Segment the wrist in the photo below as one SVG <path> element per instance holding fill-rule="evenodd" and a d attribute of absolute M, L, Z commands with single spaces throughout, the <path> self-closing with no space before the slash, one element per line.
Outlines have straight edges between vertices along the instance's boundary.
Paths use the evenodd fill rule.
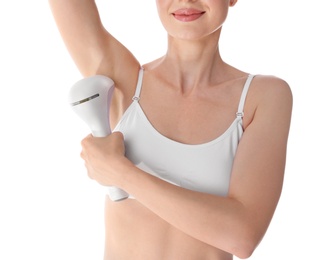
<path fill-rule="evenodd" d="M 133 173 L 133 172 L 136 167 L 130 160 L 125 157 L 122 157 L 118 159 L 117 160 L 114 170 L 115 168 L 115 175 L 117 180 L 115 181 L 118 183 L 115 183 L 117 187 L 121 188 L 123 189 L 126 183 L 127 178 L 128 180 L 128 175 Z"/>

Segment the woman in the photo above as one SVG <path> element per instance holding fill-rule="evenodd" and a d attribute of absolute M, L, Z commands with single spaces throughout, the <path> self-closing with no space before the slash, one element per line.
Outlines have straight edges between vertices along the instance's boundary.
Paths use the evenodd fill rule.
<path fill-rule="evenodd" d="M 259 75 L 254 76 L 226 64 L 221 58 L 218 47 L 221 30 L 230 8 L 236 4 L 237 0 L 155 0 L 161 21 L 168 34 L 168 49 L 164 56 L 142 66 L 130 52 L 103 27 L 94 0 L 49 0 L 59 29 L 69 51 L 79 69 L 84 76 L 103 74 L 113 79 L 116 87 L 111 108 L 111 122 L 115 132 L 106 138 L 95 138 L 89 135 L 82 142 L 82 155 L 90 177 L 105 186 L 116 186 L 128 192 L 132 197 L 116 203 L 106 197 L 106 236 L 105 259 L 200 260 L 230 260 L 235 255 L 240 258 L 247 258 L 252 254 L 267 230 L 281 194 L 292 105 L 292 96 L 288 83 L 276 77 Z"/>

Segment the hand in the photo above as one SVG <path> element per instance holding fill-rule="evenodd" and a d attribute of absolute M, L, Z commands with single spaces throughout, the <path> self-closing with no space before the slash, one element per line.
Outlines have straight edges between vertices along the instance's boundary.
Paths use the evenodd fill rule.
<path fill-rule="evenodd" d="M 124 139 L 122 133 L 116 132 L 111 134 L 106 137 L 100 138 L 93 137 L 92 135 L 89 135 L 81 141 L 82 149 L 81 156 L 84 161 L 90 178 L 95 180 L 102 185 L 107 186 L 116 186 L 117 183 L 120 176 L 119 167 L 122 163 L 122 161 L 127 160 L 124 155 L 125 154 Z"/>

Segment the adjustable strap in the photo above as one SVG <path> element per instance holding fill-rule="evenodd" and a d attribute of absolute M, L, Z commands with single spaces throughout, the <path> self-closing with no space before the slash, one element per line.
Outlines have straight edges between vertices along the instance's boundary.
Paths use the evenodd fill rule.
<path fill-rule="evenodd" d="M 244 114 L 244 107 L 247 94 L 251 83 L 253 78 L 255 76 L 250 74 L 247 79 L 243 88 L 243 89 L 240 100 L 238 108 L 238 113 L 237 111 L 236 115 L 238 118 L 243 118 Z"/>
<path fill-rule="evenodd" d="M 143 76 L 144 69 L 142 67 L 139 72 L 138 79 L 137 83 L 134 97 L 131 99 L 134 101 L 139 101 L 140 99 L 140 94 L 142 86 Z"/>

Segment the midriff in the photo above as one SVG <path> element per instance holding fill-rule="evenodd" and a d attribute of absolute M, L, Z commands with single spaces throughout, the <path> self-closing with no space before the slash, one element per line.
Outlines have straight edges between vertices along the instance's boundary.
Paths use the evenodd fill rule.
<path fill-rule="evenodd" d="M 105 217 L 106 245 L 105 243 L 105 256 L 104 260 L 187 260 L 233 260 L 232 255 L 195 239 L 172 226 L 134 199 L 129 199 L 119 202 L 111 202 L 107 196 L 106 200 Z"/>

